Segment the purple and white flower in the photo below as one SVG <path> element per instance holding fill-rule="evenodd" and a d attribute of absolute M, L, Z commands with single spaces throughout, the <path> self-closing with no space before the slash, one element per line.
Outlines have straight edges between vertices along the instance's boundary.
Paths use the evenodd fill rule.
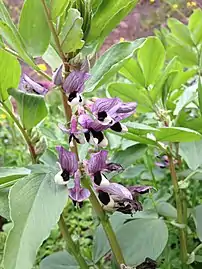
<path fill-rule="evenodd" d="M 111 129 L 118 132 L 122 132 L 127 131 L 127 127 L 120 123 L 120 121 L 130 116 L 135 112 L 137 104 L 134 102 L 124 103 L 118 98 L 101 98 L 96 100 L 92 107 L 91 111 L 101 124 L 105 125 L 109 125 Z"/>
<path fill-rule="evenodd" d="M 21 91 L 31 93 L 42 95 L 44 95 L 48 93 L 48 88 L 34 81 L 29 77 L 25 74 L 23 74 L 20 81 L 19 88 Z"/>
<path fill-rule="evenodd" d="M 87 162 L 86 168 L 87 172 L 90 176 L 94 183 L 99 186 L 109 185 L 109 181 L 105 176 L 103 173 L 103 172 L 107 172 L 118 171 L 118 172 L 123 171 L 123 169 L 121 165 L 113 163 L 107 163 L 107 160 L 108 152 L 104 150 L 102 150 L 97 153 L 95 153 L 91 154 L 91 157 Z"/>

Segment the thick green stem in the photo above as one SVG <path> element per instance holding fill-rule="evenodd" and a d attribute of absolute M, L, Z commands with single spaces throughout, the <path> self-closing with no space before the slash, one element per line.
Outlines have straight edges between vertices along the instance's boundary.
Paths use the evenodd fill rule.
<path fill-rule="evenodd" d="M 36 163 L 37 161 L 37 156 L 35 152 L 34 146 L 33 146 L 29 137 L 26 131 L 23 127 L 10 109 L 8 108 L 4 102 L 0 102 L 2 106 L 4 109 L 12 119 L 15 123 L 19 129 L 28 146 L 32 160 L 32 163 Z"/>
<path fill-rule="evenodd" d="M 177 175 L 176 174 L 175 167 L 172 156 L 170 154 L 169 159 L 169 164 L 171 175 L 173 185 L 174 189 L 175 198 L 177 211 L 177 220 L 179 224 L 183 224 L 184 222 L 184 214 L 182 214 L 186 212 L 183 212 L 183 202 L 181 198 L 180 191 L 178 183 Z M 185 233 L 186 226 L 185 229 L 179 229 L 180 237 L 180 246 L 181 258 L 183 269 L 187 268 L 187 263 L 186 265 L 187 259 L 187 246 L 186 231 Z"/>
<path fill-rule="evenodd" d="M 110 222 L 107 215 L 106 214 L 98 200 L 90 183 L 88 180 L 89 179 L 85 179 L 82 181 L 85 187 L 89 189 L 91 195 L 90 196 L 90 201 L 96 213 L 99 218 L 104 230 L 107 237 L 113 253 L 117 262 L 119 265 L 124 264 L 125 264 L 124 258 L 120 247 Z"/>
<path fill-rule="evenodd" d="M 88 269 L 89 268 L 83 257 L 82 257 L 75 244 L 73 240 L 72 239 L 71 235 L 68 230 L 66 224 L 62 215 L 61 215 L 59 220 L 58 225 L 63 236 L 63 237 L 67 243 L 67 246 L 70 253 L 74 256 L 78 263 L 80 267 L 80 268 L 84 269 Z"/>

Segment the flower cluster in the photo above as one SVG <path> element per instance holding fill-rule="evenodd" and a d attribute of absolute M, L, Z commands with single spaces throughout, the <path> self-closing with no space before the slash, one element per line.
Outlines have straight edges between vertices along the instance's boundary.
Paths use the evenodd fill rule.
<path fill-rule="evenodd" d="M 56 71 L 53 76 L 53 84 L 62 88 L 67 97 L 68 103 L 72 108 L 73 114 L 71 118 L 70 127 L 60 124 L 59 127 L 61 130 L 69 135 L 69 143 L 70 147 L 74 147 L 76 143 L 81 144 L 88 143 L 92 145 L 97 152 L 91 154 L 90 158 L 82 163 L 79 162 L 75 153 L 68 151 L 61 146 L 56 146 L 59 156 L 59 164 L 60 170 L 55 176 L 55 180 L 56 184 L 67 185 L 69 196 L 74 202 L 80 204 L 91 195 L 89 190 L 82 187 L 82 178 L 87 175 L 91 178 L 94 189 L 101 204 L 106 211 L 119 211 L 125 214 L 130 214 L 142 209 L 142 205 L 138 200 L 139 195 L 147 192 L 152 188 L 149 186 L 137 186 L 125 187 L 121 184 L 111 182 L 107 179 L 106 174 L 113 171 L 120 172 L 123 170 L 122 166 L 119 164 L 107 162 L 108 151 L 99 149 L 107 146 L 108 142 L 104 134 L 105 130 L 110 129 L 116 132 L 127 132 L 127 127 L 120 122 L 135 113 L 137 104 L 134 102 L 124 103 L 118 98 L 93 98 L 90 100 L 85 100 L 82 95 L 85 83 L 90 75 L 82 68 L 72 71 L 65 79 L 63 75 L 63 66 L 61 65 Z M 24 75 L 21 80 L 20 87 L 21 90 L 44 95 L 48 92 L 48 87 L 37 83 L 30 79 L 28 76 Z M 74 186 L 70 188 L 68 183 L 70 179 L 74 179 Z"/>

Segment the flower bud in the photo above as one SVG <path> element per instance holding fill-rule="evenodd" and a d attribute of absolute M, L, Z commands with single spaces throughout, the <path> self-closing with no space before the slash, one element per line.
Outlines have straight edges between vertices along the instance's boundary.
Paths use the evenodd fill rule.
<path fill-rule="evenodd" d="M 45 136 L 42 136 L 38 142 L 37 142 L 35 147 L 35 151 L 37 155 L 42 155 L 46 150 L 48 145 L 47 140 Z"/>

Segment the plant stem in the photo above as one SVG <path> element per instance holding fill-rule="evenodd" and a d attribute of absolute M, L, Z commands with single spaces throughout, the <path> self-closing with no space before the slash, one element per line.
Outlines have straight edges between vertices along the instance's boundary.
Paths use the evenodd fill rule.
<path fill-rule="evenodd" d="M 98 200 L 90 183 L 89 180 L 85 179 L 82 182 L 84 183 L 85 187 L 89 189 L 91 195 L 90 196 L 90 201 L 96 213 L 99 218 L 104 230 L 107 237 L 113 253 L 117 262 L 119 265 L 124 264 L 125 264 L 124 258 L 120 247 L 110 222 L 107 215 L 106 214 Z"/>
<path fill-rule="evenodd" d="M 180 191 L 177 177 L 175 167 L 172 156 L 170 155 L 168 156 L 169 160 L 169 164 L 171 175 L 173 185 L 174 189 L 175 197 L 177 212 L 177 220 L 179 224 L 183 224 L 184 222 L 183 208 L 182 201 L 180 195 Z M 187 247 L 186 234 L 185 229 L 181 229 L 179 230 L 180 236 L 180 248 L 182 265 L 183 267 L 181 268 L 187 268 L 186 262 L 187 260 Z"/>
<path fill-rule="evenodd" d="M 5 103 L 0 101 L 0 102 L 4 109 L 9 115 L 15 123 L 19 129 L 27 144 L 29 149 L 32 160 L 32 163 L 36 163 L 37 156 L 35 152 L 34 146 L 33 146 L 29 137 L 26 131 L 15 116 L 11 110 L 7 107 Z"/>
<path fill-rule="evenodd" d="M 61 213 L 61 215 L 58 224 L 59 227 L 64 239 L 66 240 L 68 248 L 71 254 L 73 254 L 78 263 L 80 267 L 80 268 L 84 269 L 89 268 L 83 257 L 82 257 L 75 244 L 67 228 L 66 224 L 62 215 Z"/>

